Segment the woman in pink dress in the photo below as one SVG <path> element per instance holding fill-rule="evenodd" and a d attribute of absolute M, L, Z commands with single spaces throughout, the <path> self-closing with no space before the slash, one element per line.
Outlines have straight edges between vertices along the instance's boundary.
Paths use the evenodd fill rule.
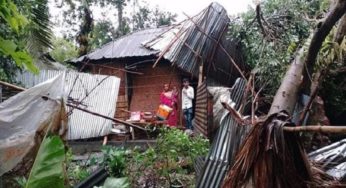
<path fill-rule="evenodd" d="M 177 124 L 177 98 L 178 94 L 176 88 L 170 91 L 169 84 L 164 84 L 164 90 L 160 95 L 160 104 L 163 104 L 168 106 L 172 108 L 173 109 L 167 119 L 169 127 L 170 126 L 176 126 Z"/>

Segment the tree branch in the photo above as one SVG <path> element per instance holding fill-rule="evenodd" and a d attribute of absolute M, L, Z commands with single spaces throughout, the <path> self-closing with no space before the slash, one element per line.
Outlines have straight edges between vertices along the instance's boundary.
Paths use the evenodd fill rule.
<path fill-rule="evenodd" d="M 289 132 L 312 132 L 329 133 L 346 133 L 346 126 L 330 126 L 312 125 L 308 125 L 308 126 L 290 127 L 284 127 L 283 130 Z"/>
<path fill-rule="evenodd" d="M 299 89 L 303 88 L 305 89 L 304 93 L 309 93 L 310 85 L 311 84 L 309 78 L 308 73 L 312 73 L 314 64 L 315 64 L 317 55 L 325 38 L 329 33 L 332 28 L 341 17 L 346 11 L 346 0 L 338 0 L 337 2 L 328 15 L 325 20 L 315 31 L 312 38 L 305 61 L 302 59 L 304 54 L 304 48 L 300 49 L 295 59 L 292 63 L 285 76 L 275 96 L 268 115 L 282 111 L 286 111 L 288 114 L 292 115 L 298 96 Z M 300 81 L 303 74 L 303 83 Z M 303 71 L 305 66 L 307 70 Z"/>
<path fill-rule="evenodd" d="M 332 28 L 336 23 L 346 12 L 346 1 L 344 0 L 338 0 L 335 4 L 331 11 L 329 13 L 324 22 L 323 22 L 315 29 L 313 37 L 312 37 L 305 61 L 306 69 L 303 73 L 303 92 L 305 93 L 309 93 L 310 87 L 311 82 L 310 81 L 308 75 L 313 73 L 313 68 L 319 51 L 321 47 L 324 40 L 329 33 Z"/>

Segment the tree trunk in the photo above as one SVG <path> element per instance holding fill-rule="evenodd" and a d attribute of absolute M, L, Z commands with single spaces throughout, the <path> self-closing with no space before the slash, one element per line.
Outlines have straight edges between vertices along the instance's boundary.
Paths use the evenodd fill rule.
<path fill-rule="evenodd" d="M 338 43 L 339 44 L 340 44 L 345 36 L 346 32 L 346 14 L 344 14 L 344 16 L 340 19 L 337 29 L 336 34 L 334 36 L 334 41 Z"/>
<path fill-rule="evenodd" d="M 301 48 L 298 53 L 285 75 L 279 88 L 275 96 L 269 112 L 268 115 L 270 115 L 285 110 L 288 114 L 292 114 L 298 97 L 298 93 L 300 85 L 301 85 L 303 69 L 304 69 L 304 59 L 303 61 L 304 50 L 305 49 Z"/>
<path fill-rule="evenodd" d="M 346 0 L 338 0 L 331 6 L 333 6 L 331 10 L 328 14 L 324 22 L 323 23 L 319 23 L 317 27 L 314 32 L 314 36 L 312 37 L 310 46 L 309 47 L 305 62 L 306 70 L 304 71 L 303 80 L 303 84 L 302 88 L 304 93 L 309 94 L 310 87 L 311 81 L 308 77 L 312 77 L 315 62 L 319 51 L 321 47 L 324 40 L 338 20 L 346 13 Z"/>
<path fill-rule="evenodd" d="M 304 50 L 303 48 L 300 49 L 294 61 L 291 65 L 286 74 L 275 96 L 271 107 L 268 115 L 279 112 L 283 110 L 292 115 L 296 102 L 298 98 L 298 93 L 300 89 L 302 84 L 306 91 L 310 90 L 310 85 L 309 74 L 312 74 L 313 68 L 319 51 L 322 44 L 326 37 L 329 33 L 332 28 L 341 17 L 345 14 L 346 10 L 346 0 L 338 0 L 334 5 L 334 6 L 329 13 L 324 22 L 320 24 L 315 30 L 309 47 L 305 61 L 302 59 Z M 306 71 L 303 70 L 306 66 Z"/>

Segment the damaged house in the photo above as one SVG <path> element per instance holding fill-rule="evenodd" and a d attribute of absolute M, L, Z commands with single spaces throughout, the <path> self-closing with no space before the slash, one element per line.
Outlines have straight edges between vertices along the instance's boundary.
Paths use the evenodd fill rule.
<path fill-rule="evenodd" d="M 112 75 L 120 78 L 121 82 L 120 86 L 115 118 L 126 119 L 129 117 L 129 111 L 155 112 L 159 105 L 159 96 L 163 88 L 163 84 L 167 83 L 180 90 L 182 78 L 189 78 L 197 93 L 197 83 L 203 83 L 209 86 L 232 86 L 236 78 L 240 76 L 239 70 L 244 71 L 246 67 L 243 62 L 241 52 L 234 39 L 230 39 L 226 37 L 229 24 L 229 19 L 226 11 L 222 6 L 217 3 L 212 3 L 198 14 L 172 26 L 166 26 L 142 30 L 134 32 L 108 43 L 92 52 L 70 62 L 83 71 L 89 71 L 95 74 Z M 180 115 L 178 124 L 182 123 L 182 116 Z M 206 113 L 205 109 L 202 113 Z"/>

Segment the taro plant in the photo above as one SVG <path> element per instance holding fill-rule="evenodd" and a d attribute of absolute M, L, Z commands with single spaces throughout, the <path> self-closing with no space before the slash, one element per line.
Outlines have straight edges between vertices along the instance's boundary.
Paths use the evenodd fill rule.
<path fill-rule="evenodd" d="M 121 148 L 118 148 L 107 146 L 102 149 L 103 155 L 104 153 L 103 163 L 105 167 L 105 168 L 112 177 L 120 178 L 125 176 L 126 161 L 125 154 L 125 150 Z"/>

